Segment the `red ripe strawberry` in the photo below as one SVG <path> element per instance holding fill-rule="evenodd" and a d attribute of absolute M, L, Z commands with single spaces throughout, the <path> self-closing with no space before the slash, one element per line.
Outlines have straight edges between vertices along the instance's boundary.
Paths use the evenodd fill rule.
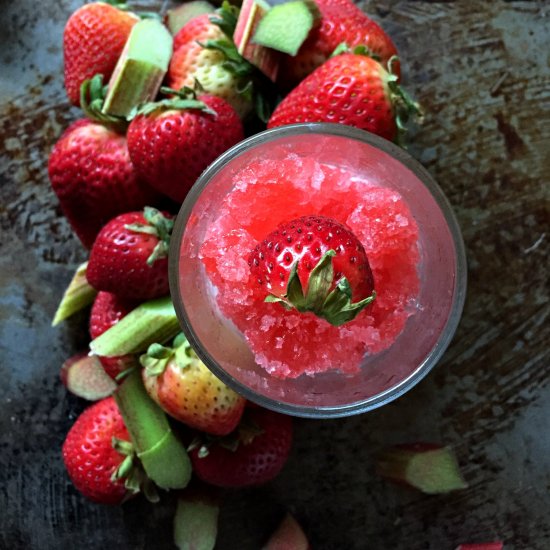
<path fill-rule="evenodd" d="M 251 424 L 252 428 L 243 429 L 236 447 L 231 448 L 222 441 L 213 443 L 207 447 L 206 456 L 203 447 L 198 446 L 190 451 L 190 456 L 194 473 L 203 481 L 220 487 L 233 488 L 258 485 L 268 482 L 277 476 L 286 462 L 291 449 L 292 439 L 292 421 L 291 417 L 260 408 L 249 408 L 246 413 L 246 422 Z"/>
<path fill-rule="evenodd" d="M 203 43 L 209 40 L 214 40 L 223 37 L 223 33 L 219 27 L 211 22 L 210 19 L 214 14 L 202 14 L 191 19 L 182 27 L 174 37 L 173 46 L 173 51 L 176 52 L 182 45 L 190 43 L 194 41 Z"/>
<path fill-rule="evenodd" d="M 160 195 L 138 178 L 130 160 L 125 137 L 99 124 L 82 118 L 70 126 L 57 142 L 49 158 L 48 171 L 52 187 L 59 199 L 62 210 L 85 247 L 90 248 L 98 232 L 105 223 L 120 213 L 141 208 L 147 204 L 153 204 L 158 201 Z"/>
<path fill-rule="evenodd" d="M 379 25 L 372 20 L 350 0 L 315 0 L 321 14 L 320 24 L 312 30 L 296 56 L 284 56 L 279 74 L 286 85 L 291 87 L 297 84 L 329 58 L 337 47 L 343 43 L 352 48 L 363 44 L 385 66 L 392 56 L 397 55 L 397 51 L 392 41 Z M 396 62 L 395 73 L 399 75 L 399 66 Z"/>
<path fill-rule="evenodd" d="M 173 219 L 163 216 L 157 209 L 146 207 L 143 212 L 132 212 L 120 215 L 105 225 L 98 235 L 91 250 L 86 275 L 89 282 L 95 289 L 113 293 L 127 300 L 148 300 L 169 294 L 167 251 L 169 240 L 173 225 Z"/>
<path fill-rule="evenodd" d="M 96 297 L 91 310 L 89 328 L 91 338 L 95 339 L 117 323 L 138 305 L 136 302 L 125 300 L 114 294 L 107 292 L 99 292 Z M 126 355 L 115 357 L 99 357 L 104 369 L 109 376 L 114 379 L 122 372 L 135 365 L 136 361 L 133 355 Z"/>
<path fill-rule="evenodd" d="M 363 245 L 348 227 L 332 219 L 321 216 L 305 216 L 282 224 L 257 245 L 248 260 L 251 272 L 258 284 L 258 289 L 267 301 L 280 303 L 287 308 L 295 308 L 302 312 L 312 312 L 337 326 L 355 318 L 357 314 L 373 301 L 375 296 L 373 275 Z"/>
<path fill-rule="evenodd" d="M 150 346 L 147 354 L 141 357 L 144 386 L 150 396 L 171 416 L 193 428 L 215 435 L 225 435 L 233 431 L 240 421 L 246 400 L 219 380 L 196 355 L 183 335 L 181 334 L 175 339 L 173 349 L 156 344 Z"/>
<path fill-rule="evenodd" d="M 330 59 L 317 69 L 288 94 L 278 106 L 269 121 L 268 128 L 303 122 L 330 122 L 350 125 L 373 133 L 390 140 L 396 140 L 399 130 L 406 121 L 409 114 L 418 113 L 420 109 L 396 83 L 396 76 L 388 72 L 376 61 L 369 56 L 346 53 Z"/>
<path fill-rule="evenodd" d="M 105 504 L 119 504 L 135 492 L 125 486 L 125 481 L 117 476 L 123 477 L 125 473 L 129 473 L 132 460 L 131 455 L 130 437 L 114 399 L 109 397 L 96 403 L 84 411 L 78 418 L 67 435 L 62 448 L 63 460 L 69 476 L 77 490 L 92 501 Z M 118 452 L 113 445 L 113 437 L 123 442 L 117 444 Z M 124 453 L 128 453 L 126 458 Z"/>
<path fill-rule="evenodd" d="M 81 7 L 72 14 L 65 27 L 63 39 L 65 78 L 65 86 L 70 102 L 74 105 L 80 105 L 80 88 L 82 83 L 96 74 L 102 74 L 105 81 L 109 79 L 121 54 L 127 39 L 133 26 L 139 19 L 136 15 L 102 2 L 96 2 Z"/>
<path fill-rule="evenodd" d="M 166 100 L 157 104 L 146 105 L 132 121 L 129 127 L 127 136 L 130 155 L 137 172 L 154 188 L 176 201 L 182 202 L 189 190 L 203 170 L 224 151 L 243 139 L 244 135 L 241 120 L 231 106 L 221 98 L 205 94 L 201 95 L 196 99 L 185 99 L 186 94 L 182 92 L 183 99 Z"/>
<path fill-rule="evenodd" d="M 240 57 L 234 45 L 225 35 L 218 25 L 210 21 L 210 15 L 204 14 L 192 19 L 179 31 L 174 40 L 174 51 L 167 74 L 167 82 L 169 87 L 173 89 L 180 89 L 184 87 L 194 88 L 196 80 L 206 92 L 225 99 L 242 118 L 252 109 L 252 103 L 241 91 L 246 87 L 241 75 L 242 71 L 253 70 L 249 63 Z M 240 61 L 227 64 L 228 58 L 220 49 L 204 47 L 209 41 L 213 43 L 223 43 L 225 47 L 231 48 L 233 58 Z M 239 71 L 232 70 L 232 67 L 238 67 Z"/>

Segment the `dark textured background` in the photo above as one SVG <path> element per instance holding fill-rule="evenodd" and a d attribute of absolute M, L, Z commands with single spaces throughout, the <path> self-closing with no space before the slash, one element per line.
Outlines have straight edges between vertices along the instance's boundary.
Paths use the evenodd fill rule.
<path fill-rule="evenodd" d="M 461 327 L 441 364 L 417 388 L 391 405 L 365 415 L 341 420 L 296 422 L 296 444 L 283 475 L 264 489 L 229 493 L 221 515 L 219 550 L 256 550 L 288 507 L 304 526 L 315 549 L 452 549 L 460 542 L 503 539 L 507 549 L 550 549 L 550 437 L 548 284 L 550 145 L 550 3 L 544 2 L 369 1 L 363 5 L 394 37 L 404 60 L 404 81 L 428 112 L 424 127 L 417 132 L 410 152 L 430 170 L 453 203 L 463 230 L 469 258 L 469 294 Z M 2 2 L 0 13 L 0 275 L 1 361 L 0 405 L 0 548 L 100 548 L 113 543 L 119 548 L 170 548 L 173 498 L 154 508 L 139 499 L 112 510 L 83 501 L 67 480 L 59 454 L 63 437 L 84 403 L 66 394 L 58 379 L 60 362 L 87 343 L 84 315 L 54 330 L 48 325 L 63 289 L 84 253 L 62 218 L 46 177 L 46 158 L 56 138 L 78 113 L 69 107 L 62 89 L 61 35 L 63 24 L 78 1 Z M 445 442 L 455 449 L 470 487 L 450 496 L 425 496 L 386 484 L 374 475 L 372 454 L 384 445 L 421 439 Z"/>

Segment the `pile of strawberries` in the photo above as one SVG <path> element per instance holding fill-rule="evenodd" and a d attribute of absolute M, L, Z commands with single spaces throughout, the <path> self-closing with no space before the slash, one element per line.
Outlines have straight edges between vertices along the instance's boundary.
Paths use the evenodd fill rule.
<path fill-rule="evenodd" d="M 76 421 L 63 444 L 63 458 L 69 476 L 82 495 L 98 503 L 119 504 L 141 491 L 153 502 L 159 499 L 159 488 L 181 490 L 175 521 L 175 539 L 179 548 L 214 547 L 218 504 L 206 487 L 249 487 L 271 481 L 281 470 L 291 451 L 292 418 L 254 406 L 220 381 L 203 364 L 179 330 L 169 295 L 167 256 L 175 212 L 202 171 L 222 153 L 255 130 L 303 122 L 332 122 L 355 126 L 395 141 L 411 113 L 418 113 L 418 107 L 398 85 L 400 70 L 395 47 L 383 30 L 349 0 L 294 1 L 272 8 L 260 0 L 244 0 L 240 10 L 226 1 L 218 10 L 203 0 L 196 0 L 169 11 L 164 17 L 142 19 L 125 7 L 95 1 L 80 8 L 68 20 L 63 37 L 66 92 L 72 104 L 81 108 L 85 114 L 65 131 L 51 153 L 48 167 L 51 184 L 64 213 L 84 247 L 90 250 L 89 261 L 78 269 L 61 302 L 53 324 L 92 304 L 89 326 L 92 353 L 70 358 L 62 368 L 62 380 L 75 395 L 96 401 Z M 309 545 L 299 525 L 288 515 L 266 547 L 304 549 Z M 464 485 L 458 473 L 444 485 L 448 491 Z M 450 460 L 445 451 L 428 448 L 421 453 L 442 453 L 442 460 Z M 403 471 L 393 477 L 413 483 Z"/>

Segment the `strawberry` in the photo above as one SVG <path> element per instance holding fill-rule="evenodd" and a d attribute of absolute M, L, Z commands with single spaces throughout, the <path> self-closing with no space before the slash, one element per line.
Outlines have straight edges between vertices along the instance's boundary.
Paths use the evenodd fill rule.
<path fill-rule="evenodd" d="M 295 308 L 302 312 L 312 312 L 337 326 L 355 318 L 375 298 L 373 276 L 363 245 L 348 227 L 330 218 L 319 216 L 305 216 L 281 224 L 255 247 L 249 257 L 248 262 L 260 295 L 265 296 L 265 301 L 281 303 L 285 308 Z"/>
<path fill-rule="evenodd" d="M 125 300 L 114 294 L 107 292 L 99 292 L 96 297 L 91 310 L 89 328 L 91 338 L 95 339 L 117 323 L 138 305 L 136 302 Z M 135 358 L 131 355 L 126 355 L 115 357 L 99 357 L 100 361 L 105 371 L 114 381 L 120 373 L 135 365 Z"/>
<path fill-rule="evenodd" d="M 141 208 L 147 204 L 155 204 L 159 199 L 159 194 L 139 179 L 131 163 L 127 147 L 126 138 L 102 125 L 85 119 L 81 119 L 72 124 L 64 133 L 54 147 L 49 159 L 48 171 L 52 187 L 59 199 L 62 210 L 85 247 L 90 248 L 97 234 L 103 225 L 113 217 L 123 212 Z"/>
<path fill-rule="evenodd" d="M 345 43 L 351 48 L 361 45 L 365 45 L 371 53 L 385 65 L 393 56 L 397 55 L 397 51 L 392 41 L 379 25 L 372 20 L 350 0 L 315 0 L 321 16 L 320 24 L 312 30 L 296 56 L 284 56 L 279 74 L 287 88 L 296 85 L 330 57 L 334 51 L 340 44 Z M 399 73 L 399 65 L 397 62 L 395 68 L 397 76 Z"/>
<path fill-rule="evenodd" d="M 133 488 L 130 472 L 133 462 L 130 437 L 118 408 L 113 398 L 109 397 L 95 403 L 79 416 L 67 435 L 62 448 L 63 460 L 69 476 L 77 490 L 92 501 L 105 504 L 119 504 L 137 492 L 137 488 Z"/>
<path fill-rule="evenodd" d="M 238 9 L 225 2 L 215 16 L 204 14 L 192 19 L 179 31 L 174 40 L 174 51 L 167 74 L 167 84 L 171 89 L 192 88 L 197 81 L 206 92 L 225 99 L 235 110 L 240 117 L 245 117 L 255 105 L 262 120 L 268 120 L 264 112 L 266 105 L 257 91 L 263 84 L 263 91 L 268 94 L 273 92 L 272 84 L 266 88 L 267 81 L 260 71 L 240 55 L 233 40 L 233 34 L 237 21 Z"/>
<path fill-rule="evenodd" d="M 68 20 L 64 30 L 63 41 L 65 81 L 66 92 L 71 103 L 77 107 L 80 103 L 80 87 L 83 82 L 97 74 L 102 74 L 105 81 L 109 79 L 122 52 L 133 25 L 140 19 L 131 13 L 102 2 L 96 2 L 83 6 L 74 12 Z"/>
<path fill-rule="evenodd" d="M 268 128 L 303 122 L 333 122 L 357 127 L 393 141 L 398 137 L 398 129 L 402 128 L 410 113 L 419 113 L 419 108 L 397 84 L 395 75 L 387 71 L 374 59 L 365 55 L 345 53 L 328 60 L 292 90 L 278 106 L 268 122 Z"/>
<path fill-rule="evenodd" d="M 178 94 L 179 98 L 149 104 L 140 110 L 129 126 L 127 136 L 130 156 L 138 174 L 157 190 L 178 202 L 182 202 L 189 190 L 203 170 L 223 152 L 244 138 L 243 128 L 240 118 L 229 104 L 219 97 L 203 94 L 196 99 L 193 92 L 177 92 L 163 88 L 163 90 Z"/>
<path fill-rule="evenodd" d="M 233 431 L 240 421 L 246 400 L 221 382 L 204 364 L 197 356 L 183 335 L 181 333 L 175 340 L 172 348 L 162 346 L 154 343 L 141 358 L 144 385 L 150 396 L 171 416 L 193 428 L 215 435 L 225 435 Z"/>
<path fill-rule="evenodd" d="M 167 251 L 173 224 L 172 216 L 166 217 L 154 208 L 146 207 L 143 212 L 131 212 L 117 216 L 104 226 L 98 235 L 91 250 L 86 275 L 89 283 L 96 289 L 113 293 L 127 300 L 148 300 L 169 294 Z"/>
<path fill-rule="evenodd" d="M 261 408 L 249 408 L 236 435 L 239 439 L 230 442 L 222 440 L 211 443 L 207 446 L 193 445 L 190 454 L 194 473 L 203 481 L 219 487 L 233 488 L 258 485 L 268 482 L 277 476 L 286 462 L 291 449 L 292 439 L 292 418 Z"/>

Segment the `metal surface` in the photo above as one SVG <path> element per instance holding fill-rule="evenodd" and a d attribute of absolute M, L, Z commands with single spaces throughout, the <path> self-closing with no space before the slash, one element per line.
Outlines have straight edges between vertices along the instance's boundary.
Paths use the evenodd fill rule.
<path fill-rule="evenodd" d="M 465 238 L 469 262 L 469 294 L 462 323 L 441 364 L 415 389 L 389 406 L 358 417 L 327 421 L 296 421 L 296 443 L 288 465 L 276 481 L 263 489 L 228 493 L 222 512 L 218 549 L 257 549 L 288 507 L 308 531 L 314 549 L 451 549 L 461 542 L 503 539 L 507 549 L 545 549 L 550 547 L 549 436 L 550 402 L 548 388 L 550 331 L 548 289 L 550 144 L 550 5 L 546 2 L 441 2 L 388 0 L 363 4 L 393 36 L 403 57 L 405 82 L 429 113 L 423 126 L 413 137 L 412 154 L 428 168 L 454 205 Z M 64 22 L 77 2 L 32 2 L 3 3 L 0 19 L 0 168 L 1 276 L 0 495 L 0 548 L 101 548 L 110 543 L 120 548 L 171 548 L 172 496 L 155 508 L 138 499 L 114 510 L 94 505 L 81 499 L 67 480 L 60 457 L 62 438 L 84 403 L 66 394 L 57 377 L 60 363 L 87 342 L 85 315 L 55 330 L 48 327 L 58 299 L 75 266 L 85 255 L 61 216 L 47 180 L 46 158 L 59 134 L 79 113 L 69 108 L 62 89 L 61 35 Z M 419 439 L 441 441 L 454 447 L 469 484 L 468 490 L 440 498 L 425 496 L 386 484 L 375 475 L 372 456 L 383 445 Z"/>

